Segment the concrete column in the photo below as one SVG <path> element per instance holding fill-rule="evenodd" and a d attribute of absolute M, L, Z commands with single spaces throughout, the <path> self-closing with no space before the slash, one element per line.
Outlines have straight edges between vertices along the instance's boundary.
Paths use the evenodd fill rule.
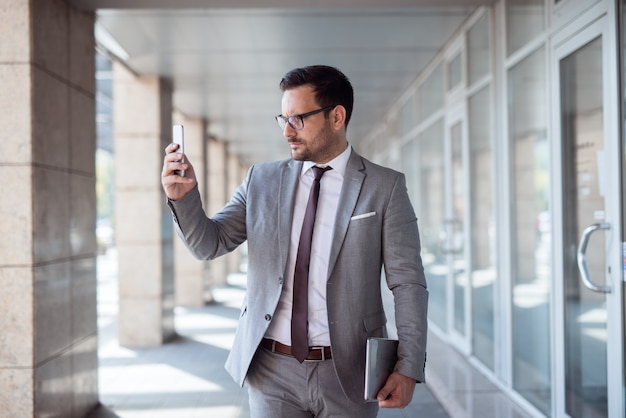
<path fill-rule="evenodd" d="M 228 195 L 226 188 L 226 143 L 213 138 L 208 141 L 208 200 L 206 205 L 206 210 L 209 215 L 215 214 L 218 211 L 225 205 L 232 195 Z M 227 270 L 228 265 L 226 258 L 221 257 L 213 260 L 209 264 L 209 273 L 211 285 L 218 286 L 226 284 Z"/>
<path fill-rule="evenodd" d="M 209 284 L 208 263 L 195 258 L 178 237 L 174 237 L 174 268 L 176 305 L 181 306 L 195 307 L 202 306 L 207 302 L 212 300 Z M 208 186 L 207 177 L 207 155 L 206 124 L 203 119 L 185 117 L 179 113 L 174 113 L 174 123 L 184 125 L 185 153 L 193 165 L 199 184 L 200 194 L 206 208 Z"/>
<path fill-rule="evenodd" d="M 94 14 L 77 11 L 63 0 L 13 0 L 0 5 L 0 139 L 0 175 L 3 191 L 0 201 L 0 415 L 10 417 L 81 417 L 97 405 L 97 364 L 96 259 L 97 249 L 95 235 L 96 204 L 95 189 L 95 43 L 93 34 Z"/>
<path fill-rule="evenodd" d="M 115 214 L 115 226 L 119 268 L 119 293 L 118 336 L 121 346 L 159 346 L 174 335 L 173 234 L 172 220 L 166 204 L 160 181 L 164 151 L 172 136 L 172 89 L 169 83 L 156 76 L 136 76 L 119 63 L 114 63 L 114 140 L 116 191 Z"/>

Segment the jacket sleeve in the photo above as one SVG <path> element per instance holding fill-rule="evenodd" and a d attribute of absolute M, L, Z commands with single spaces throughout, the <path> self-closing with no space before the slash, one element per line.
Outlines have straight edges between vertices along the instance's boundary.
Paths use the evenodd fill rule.
<path fill-rule="evenodd" d="M 200 195 L 197 187 L 180 200 L 174 201 L 168 199 L 167 203 L 172 213 L 176 232 L 195 257 L 199 259 L 213 259 L 234 250 L 246 240 L 246 197 L 248 180 L 251 174 L 252 168 L 248 176 L 238 188 L 229 202 L 217 213 L 211 217 L 207 216 L 203 209 Z"/>
<path fill-rule="evenodd" d="M 404 175 L 399 175 L 392 190 L 388 206 L 385 212 L 383 224 L 383 259 L 386 281 L 393 294 L 397 332 L 399 341 L 398 352 L 398 361 L 394 370 L 419 382 L 425 382 L 424 371 L 426 356 L 428 292 L 420 252 L 420 241 L 416 217 L 408 196 Z"/>

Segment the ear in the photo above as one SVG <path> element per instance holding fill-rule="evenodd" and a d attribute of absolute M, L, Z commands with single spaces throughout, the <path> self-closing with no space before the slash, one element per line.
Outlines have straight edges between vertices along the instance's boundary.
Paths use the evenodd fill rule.
<path fill-rule="evenodd" d="M 329 116 L 331 124 L 334 130 L 339 130 L 343 128 L 345 129 L 346 111 L 345 107 L 341 105 L 337 105 L 334 109 L 331 110 Z"/>

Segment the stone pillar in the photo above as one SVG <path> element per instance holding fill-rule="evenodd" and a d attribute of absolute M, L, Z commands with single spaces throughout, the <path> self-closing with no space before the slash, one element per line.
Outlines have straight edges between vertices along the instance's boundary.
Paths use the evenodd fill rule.
<path fill-rule="evenodd" d="M 210 216 L 221 210 L 233 194 L 228 195 L 226 188 L 226 146 L 224 142 L 211 138 L 208 143 L 208 200 L 206 206 L 207 212 Z M 226 258 L 222 257 L 212 260 L 209 264 L 209 273 L 211 286 L 221 286 L 225 284 L 228 272 L 227 269 L 228 266 Z"/>
<path fill-rule="evenodd" d="M 119 295 L 118 338 L 122 346 L 155 346 L 163 343 L 174 335 L 173 309 L 174 305 L 173 265 L 173 232 L 172 221 L 161 186 L 160 179 L 165 147 L 172 141 L 172 89 L 171 84 L 156 76 L 136 76 L 117 61 L 114 65 L 114 139 L 116 197 L 115 202 L 115 229 L 119 268 Z"/>
<path fill-rule="evenodd" d="M 176 235 L 173 242 L 174 246 L 174 272 L 176 305 L 180 306 L 195 307 L 202 306 L 212 299 L 208 282 L 209 278 L 207 262 L 195 258 Z M 174 113 L 174 123 L 184 125 L 185 153 L 193 165 L 199 184 L 200 194 L 206 208 L 208 186 L 207 181 L 207 155 L 206 124 L 203 119 L 189 118 L 179 113 Z"/>
<path fill-rule="evenodd" d="M 10 417 L 83 417 L 97 405 L 97 318 L 95 158 L 95 43 L 93 33 L 94 15 L 76 10 L 63 0 L 14 0 L 2 2 L 0 9 L 0 85 L 0 175 L 3 191 L 0 201 L 0 415 Z"/>

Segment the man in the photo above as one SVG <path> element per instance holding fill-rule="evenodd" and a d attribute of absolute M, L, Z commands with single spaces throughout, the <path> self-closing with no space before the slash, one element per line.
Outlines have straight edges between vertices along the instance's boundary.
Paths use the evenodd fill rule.
<path fill-rule="evenodd" d="M 162 180 L 178 233 L 195 256 L 201 259 L 211 259 L 232 251 L 247 239 L 249 264 L 246 296 L 232 349 L 225 366 L 235 380 L 248 388 L 251 416 L 256 417 L 375 417 L 379 408 L 402 408 L 410 403 L 416 382 L 424 382 L 426 338 L 427 291 L 421 260 L 417 221 L 408 197 L 403 174 L 372 163 L 358 155 L 347 143 L 346 130 L 353 107 L 353 89 L 348 79 L 337 69 L 325 66 L 313 66 L 291 70 L 281 81 L 282 113 L 276 119 L 291 149 L 291 159 L 255 165 L 227 205 L 211 218 L 207 218 L 202 208 L 192 164 L 176 162 L 182 158 L 173 143 L 166 148 Z M 367 337 L 384 337 L 386 320 L 380 291 L 381 269 L 384 264 L 387 286 L 393 291 L 399 344 L 395 369 L 377 396 L 378 403 L 364 402 L 365 349 Z M 308 215 L 312 193 L 319 186 L 319 195 L 316 216 Z M 311 223 L 315 221 L 312 232 L 302 225 Z M 175 173 L 180 169 L 187 170 L 184 178 Z"/>

